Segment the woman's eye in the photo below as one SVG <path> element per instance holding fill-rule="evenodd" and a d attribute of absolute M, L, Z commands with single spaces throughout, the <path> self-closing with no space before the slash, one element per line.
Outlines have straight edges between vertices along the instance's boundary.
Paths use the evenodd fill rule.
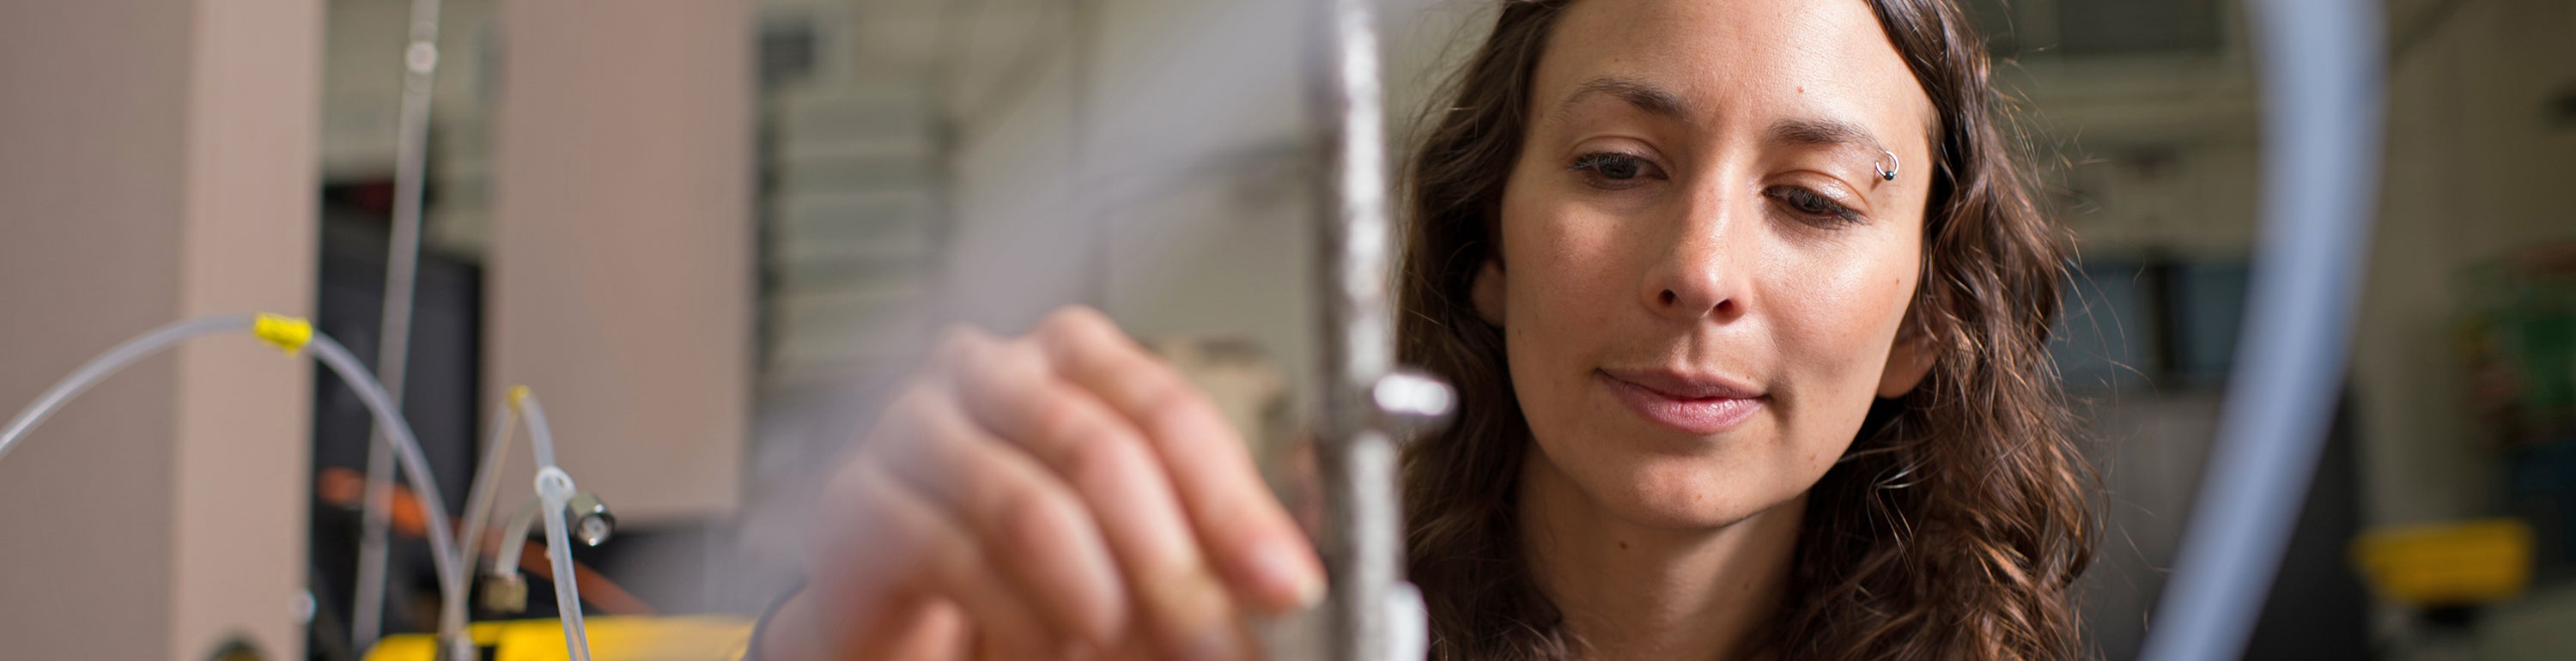
<path fill-rule="evenodd" d="M 1810 189 L 1794 186 L 1775 186 L 1765 191 L 1765 195 L 1779 201 L 1795 213 L 1814 219 L 1833 220 L 1856 223 L 1861 220 L 1856 212 Z"/>
<path fill-rule="evenodd" d="M 1659 178 L 1659 172 L 1651 162 L 1634 155 L 1611 152 L 1590 153 L 1577 158 L 1571 169 L 1582 173 L 1596 185 L 1608 188 L 1620 188 L 1641 183 L 1640 178 Z"/>

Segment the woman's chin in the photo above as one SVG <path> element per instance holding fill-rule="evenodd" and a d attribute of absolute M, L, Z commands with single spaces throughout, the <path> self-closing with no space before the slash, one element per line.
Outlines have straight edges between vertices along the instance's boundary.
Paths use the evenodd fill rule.
<path fill-rule="evenodd" d="M 1795 497 L 1800 491 L 1778 471 L 1768 475 L 1748 475 L 1743 472 L 1717 469 L 1702 462 L 1650 461 L 1612 474 L 1585 489 L 1613 516 L 1642 527 L 1672 530 L 1706 530 L 1730 525 Z"/>

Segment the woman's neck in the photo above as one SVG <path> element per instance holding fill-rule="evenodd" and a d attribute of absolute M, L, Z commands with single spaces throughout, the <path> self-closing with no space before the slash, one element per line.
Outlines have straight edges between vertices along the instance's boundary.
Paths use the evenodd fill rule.
<path fill-rule="evenodd" d="M 1516 503 L 1524 548 L 1540 589 L 1560 608 L 1569 634 L 1582 641 L 1575 653 L 1586 660 L 1669 659 L 1736 660 L 1756 651 L 1755 639 L 1770 627 L 1785 598 L 1805 502 L 1804 495 L 1734 523 L 1711 529 L 1673 529 L 1638 526 L 1605 509 L 1533 448 L 1524 469 Z"/>

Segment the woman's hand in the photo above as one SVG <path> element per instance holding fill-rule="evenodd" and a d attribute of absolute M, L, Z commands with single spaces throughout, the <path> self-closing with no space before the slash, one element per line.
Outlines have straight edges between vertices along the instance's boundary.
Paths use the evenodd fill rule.
<path fill-rule="evenodd" d="M 1278 612 L 1311 603 L 1323 593 L 1324 574 L 1305 537 L 1263 483 L 1241 438 L 1205 394 L 1127 337 L 1106 316 L 1085 307 L 1056 312 L 1026 336 L 1000 339 L 970 328 L 950 332 L 926 368 L 897 397 L 850 462 L 833 475 L 819 503 L 806 589 L 780 608 L 763 630 L 764 659 L 860 659 L 1249 658 L 1258 653 L 1240 624 L 1246 611 Z"/>

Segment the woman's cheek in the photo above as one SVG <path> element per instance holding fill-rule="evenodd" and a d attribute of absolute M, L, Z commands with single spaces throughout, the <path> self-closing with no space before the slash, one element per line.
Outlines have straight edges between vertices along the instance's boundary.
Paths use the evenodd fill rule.
<path fill-rule="evenodd" d="M 1528 230 L 1523 236 L 1507 236 L 1505 240 L 1520 261 L 1512 265 L 1510 280 L 1520 299 L 1531 303 L 1529 319 L 1542 323 L 1597 324 L 1615 302 L 1627 300 L 1616 295 L 1625 289 L 1614 275 L 1623 258 L 1616 254 L 1615 233 L 1621 229 L 1617 220 L 1583 208 L 1578 204 L 1566 204 L 1547 210 L 1543 216 L 1524 219 L 1520 226 Z"/>
<path fill-rule="evenodd" d="M 1618 277 L 1614 223 L 1569 205 L 1558 205 L 1533 214 L 1506 219 L 1505 329 L 1511 339 L 1507 347 L 1516 384 L 1530 404 L 1565 409 L 1558 412 L 1530 411 L 1530 415 L 1553 418 L 1579 409 L 1596 350 L 1603 344 L 1606 325 L 1618 317 L 1615 306 L 1630 301 L 1625 284 Z"/>
<path fill-rule="evenodd" d="M 1809 394 L 1833 398 L 1836 409 L 1851 408 L 1865 410 L 1874 393 L 1888 353 L 1912 295 L 1914 262 L 1906 253 L 1887 255 L 1874 250 L 1871 258 L 1856 259 L 1847 254 L 1836 258 L 1810 259 L 1794 268 L 1773 269 L 1772 290 L 1779 292 L 1774 308 L 1778 338 L 1799 374 L 1792 375 L 1818 391 Z"/>

